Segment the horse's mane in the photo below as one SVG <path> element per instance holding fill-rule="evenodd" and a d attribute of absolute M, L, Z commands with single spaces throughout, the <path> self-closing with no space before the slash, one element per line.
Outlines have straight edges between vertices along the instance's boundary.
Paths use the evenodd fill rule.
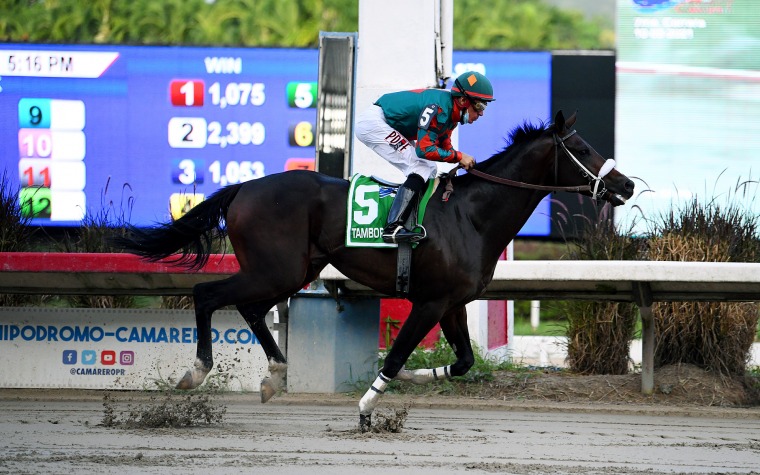
<path fill-rule="evenodd" d="M 509 132 L 507 138 L 504 140 L 506 144 L 502 150 L 493 155 L 488 159 L 479 164 L 487 168 L 487 163 L 493 163 L 505 157 L 518 148 L 532 141 L 537 139 L 543 135 L 547 129 L 548 123 L 540 120 L 537 124 L 532 123 L 525 120 L 522 124 L 517 126 Z"/>
<path fill-rule="evenodd" d="M 524 121 L 522 125 L 519 125 L 509 132 L 506 142 L 507 144 L 503 150 L 496 155 L 499 155 L 508 152 L 510 148 L 516 147 L 534 140 L 540 137 L 547 130 L 547 122 L 540 121 L 537 125 L 527 121 Z"/>
<path fill-rule="evenodd" d="M 488 168 L 489 163 L 493 164 L 500 159 L 509 155 L 510 152 L 525 144 L 537 139 L 542 136 L 549 126 L 549 122 L 540 121 L 536 124 L 530 122 L 526 120 L 522 124 L 517 126 L 509 132 L 507 137 L 504 140 L 506 144 L 504 148 L 479 164 L 475 167 L 482 170 Z M 467 174 L 460 178 L 468 179 Z M 447 175 L 447 173 L 441 173 L 442 177 Z"/>

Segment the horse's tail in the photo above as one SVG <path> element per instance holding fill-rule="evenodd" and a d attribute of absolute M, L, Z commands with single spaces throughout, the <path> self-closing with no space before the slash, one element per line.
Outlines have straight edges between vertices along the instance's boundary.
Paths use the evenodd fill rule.
<path fill-rule="evenodd" d="M 153 262 L 161 260 L 178 253 L 179 254 L 168 261 L 173 264 L 190 269 L 199 269 L 206 264 L 212 251 L 214 239 L 223 240 L 226 235 L 226 230 L 222 221 L 225 217 L 232 201 L 243 184 L 237 184 L 222 188 L 194 207 L 178 220 L 148 228 L 138 228 L 131 226 L 127 236 L 112 239 L 114 245 Z"/>

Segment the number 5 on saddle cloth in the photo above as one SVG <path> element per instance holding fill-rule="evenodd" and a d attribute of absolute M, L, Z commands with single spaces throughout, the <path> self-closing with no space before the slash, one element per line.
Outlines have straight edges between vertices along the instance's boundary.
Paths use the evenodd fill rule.
<path fill-rule="evenodd" d="M 383 229 L 386 223 L 388 212 L 393 202 L 397 190 L 400 184 L 387 182 L 375 177 L 369 177 L 357 174 L 351 177 L 347 208 L 346 247 L 386 247 L 391 248 L 398 247 L 396 293 L 402 297 L 408 295 L 409 285 L 411 254 L 411 249 L 420 243 L 405 243 L 401 244 L 387 243 L 382 240 Z M 405 224 L 407 229 L 419 231 L 426 234 L 423 224 L 425 210 L 428 202 L 439 182 L 438 178 L 428 181 L 427 189 L 421 197 L 418 209 L 412 212 Z"/>

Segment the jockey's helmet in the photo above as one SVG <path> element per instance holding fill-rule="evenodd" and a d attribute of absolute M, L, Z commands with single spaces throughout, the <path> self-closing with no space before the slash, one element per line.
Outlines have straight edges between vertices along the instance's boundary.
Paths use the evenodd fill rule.
<path fill-rule="evenodd" d="M 491 83 L 482 73 L 471 71 L 459 75 L 455 80 L 451 90 L 453 96 L 464 96 L 470 99 L 478 100 L 488 102 L 495 100 L 493 96 L 493 88 Z"/>

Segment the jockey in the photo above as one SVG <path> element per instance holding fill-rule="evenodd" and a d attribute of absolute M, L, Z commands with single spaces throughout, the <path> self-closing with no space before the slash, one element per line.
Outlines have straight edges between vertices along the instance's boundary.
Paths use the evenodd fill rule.
<path fill-rule="evenodd" d="M 467 170 L 476 164 L 474 157 L 452 147 L 451 134 L 458 124 L 471 124 L 483 115 L 488 103 L 494 100 L 492 84 L 485 76 L 477 72 L 466 72 L 455 79 L 450 91 L 438 89 L 424 89 L 389 93 L 382 96 L 371 106 L 357 117 L 355 131 L 357 138 L 402 172 L 408 178 L 399 188 L 389 213 L 383 236 L 384 242 L 417 242 L 425 235 L 403 228 L 405 223 L 418 201 L 420 192 L 428 180 L 435 177 L 437 170 L 436 162 L 457 163 Z"/>

